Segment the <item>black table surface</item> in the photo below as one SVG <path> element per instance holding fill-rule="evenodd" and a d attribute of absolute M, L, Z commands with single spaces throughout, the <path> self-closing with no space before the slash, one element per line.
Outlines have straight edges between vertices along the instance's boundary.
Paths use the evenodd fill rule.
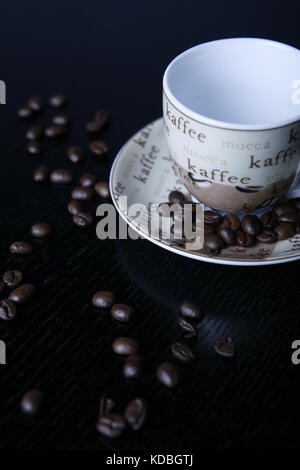
<path fill-rule="evenodd" d="M 94 172 L 99 179 L 107 178 L 117 150 L 136 130 L 161 115 L 161 83 L 163 71 L 171 59 L 181 51 L 200 42 L 226 37 L 243 36 L 267 37 L 300 47 L 298 2 L 273 3 L 272 7 L 265 2 L 132 1 L 38 2 L 23 2 L 8 2 L 1 6 L 1 77 L 7 85 L 7 104 L 0 108 L 1 158 L 0 181 L 0 264 L 2 273 L 9 268 L 21 268 L 26 280 L 37 285 L 37 293 L 30 303 L 19 310 L 17 321 L 0 324 L 0 337 L 7 345 L 7 365 L 0 365 L 0 446 L 4 449 L 162 449 L 295 448 L 298 444 L 300 409 L 299 392 L 300 368 L 291 363 L 291 343 L 300 337 L 299 294 L 299 262 L 269 267 L 231 267 L 208 264 L 184 258 L 161 249 L 144 240 L 97 240 L 94 227 L 85 231 L 75 227 L 65 208 L 70 197 L 70 187 L 37 186 L 32 180 L 33 169 L 39 164 L 73 169 L 77 177 L 85 172 Z M 28 125 L 17 121 L 16 110 L 34 93 L 47 101 L 52 92 L 61 90 L 69 96 L 68 112 L 72 115 L 72 132 L 67 142 L 46 144 L 42 157 L 31 158 L 26 152 L 24 134 Z M 195 344 L 197 359 L 193 365 L 181 368 L 181 383 L 175 391 L 166 390 L 156 379 L 155 370 L 160 362 L 171 359 L 170 344 L 182 338 L 177 324 L 179 303 L 186 298 L 193 299 L 204 307 L 206 316 L 199 329 L 199 337 Z M 102 393 L 116 400 L 116 409 L 121 412 L 130 399 L 143 395 L 149 404 L 145 425 L 140 432 L 127 431 L 118 441 L 110 441 L 98 435 L 95 426 Z M 109 157 L 102 163 L 88 156 L 83 167 L 75 167 L 65 159 L 67 144 L 80 145 L 87 151 L 89 141 L 83 126 L 100 106 L 112 110 L 112 125 L 101 135 L 111 146 Z M 112 353 L 111 342 L 118 335 L 130 336 L 139 340 L 145 366 L 143 377 L 135 382 L 126 381 L 121 375 L 123 359 Z M 114 290 L 119 301 L 135 306 L 136 319 L 127 326 L 114 323 L 108 314 L 101 314 L 90 304 L 93 293 L 99 289 Z M 45 405 L 38 416 L 30 418 L 21 413 L 19 403 L 23 393 L 30 388 L 41 388 L 46 394 Z M 237 350 L 235 361 L 227 362 L 216 358 L 213 347 L 215 340 L 223 334 L 233 337 Z M 33 241 L 33 255 L 17 259 L 8 252 L 9 243 L 19 239 Z M 51 240 L 32 240 L 29 227 L 36 221 L 48 222 L 54 227 Z M 46 125 L 53 114 L 49 107 L 36 121 Z M 95 214 L 97 201 L 86 206 Z"/>

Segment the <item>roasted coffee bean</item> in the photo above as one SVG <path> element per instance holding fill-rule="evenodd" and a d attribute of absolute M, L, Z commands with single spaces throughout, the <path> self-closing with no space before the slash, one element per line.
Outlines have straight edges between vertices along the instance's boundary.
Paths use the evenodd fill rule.
<path fill-rule="evenodd" d="M 79 186 L 80 187 L 75 187 L 72 191 L 71 195 L 72 199 L 76 200 L 85 201 L 89 201 L 94 196 L 94 192 L 93 188 L 89 187 L 85 187 Z"/>
<path fill-rule="evenodd" d="M 263 243 L 273 243 L 277 240 L 277 236 L 276 233 L 271 230 L 268 229 L 264 229 L 261 233 L 256 236 L 257 240 Z"/>
<path fill-rule="evenodd" d="M 66 127 L 70 125 L 71 124 L 71 120 L 70 116 L 69 116 L 65 114 L 60 114 L 53 117 L 52 122 L 54 126 L 66 126 Z"/>
<path fill-rule="evenodd" d="M 50 175 L 50 179 L 52 183 L 59 184 L 71 184 L 73 181 L 73 175 L 71 171 L 66 169 L 57 169 L 53 171 L 52 171 Z"/>
<path fill-rule="evenodd" d="M 26 138 L 31 141 L 36 141 L 41 139 L 43 135 L 43 131 L 41 127 L 34 126 L 34 127 L 29 128 L 26 133 Z"/>
<path fill-rule="evenodd" d="M 34 285 L 32 284 L 24 284 L 14 289 L 9 295 L 9 299 L 18 304 L 23 304 L 27 302 L 34 294 L 36 289 Z"/>
<path fill-rule="evenodd" d="M 292 223 L 281 223 L 275 227 L 274 231 L 277 235 L 278 240 L 284 240 L 293 237 L 295 233 L 295 229 Z"/>
<path fill-rule="evenodd" d="M 1 281 L 0 282 L 0 295 L 2 293 L 5 287 L 5 282 Z"/>
<path fill-rule="evenodd" d="M 40 183 L 45 182 L 48 180 L 49 176 L 49 171 L 47 167 L 43 166 L 39 166 L 34 170 L 33 177 L 34 181 Z"/>
<path fill-rule="evenodd" d="M 217 251 L 222 249 L 224 245 L 224 243 L 222 239 L 218 234 L 212 233 L 207 233 L 205 238 L 204 241 L 204 248 L 207 249 L 211 250 L 215 250 Z"/>
<path fill-rule="evenodd" d="M 80 185 L 83 187 L 90 187 L 94 186 L 95 182 L 95 176 L 91 174 L 85 174 L 81 176 L 80 181 Z"/>
<path fill-rule="evenodd" d="M 231 228 L 227 227 L 221 226 L 218 231 L 219 236 L 220 236 L 227 246 L 234 246 L 236 243 L 236 235 L 234 231 Z"/>
<path fill-rule="evenodd" d="M 82 208 L 81 204 L 77 201 L 71 200 L 68 205 L 68 212 L 73 215 L 76 215 L 82 212 Z"/>
<path fill-rule="evenodd" d="M 209 210 L 205 211 L 204 212 L 204 223 L 207 225 L 215 225 L 219 223 L 221 219 L 221 214 L 215 211 Z"/>
<path fill-rule="evenodd" d="M 128 424 L 133 430 L 138 431 L 143 426 L 146 416 L 146 404 L 144 400 L 139 398 L 132 400 L 127 406 L 125 410 L 124 417 Z"/>
<path fill-rule="evenodd" d="M 66 136 L 68 132 L 68 128 L 64 126 L 60 125 L 51 125 L 45 129 L 45 135 L 49 140 L 53 140 L 60 139 Z"/>
<path fill-rule="evenodd" d="M 14 288 L 16 287 L 22 282 L 23 276 L 22 272 L 17 270 L 8 270 L 10 271 L 6 271 L 3 275 L 3 280 L 6 285 L 10 288 Z"/>
<path fill-rule="evenodd" d="M 122 355 L 129 355 L 137 353 L 138 349 L 138 344 L 136 340 L 126 337 L 119 337 L 114 340 L 114 341 L 112 346 L 115 353 Z"/>
<path fill-rule="evenodd" d="M 27 120 L 31 119 L 33 114 L 31 109 L 27 107 L 23 107 L 19 108 L 17 113 L 18 117 L 22 120 Z"/>
<path fill-rule="evenodd" d="M 257 235 L 257 234 L 261 233 L 262 229 L 261 223 L 257 216 L 248 214 L 244 216 L 241 223 L 243 231 L 247 234 L 253 236 Z"/>
<path fill-rule="evenodd" d="M 42 147 L 40 142 L 36 141 L 30 141 L 29 143 L 28 141 L 26 148 L 27 148 L 27 152 L 32 155 L 39 155 L 42 151 Z"/>
<path fill-rule="evenodd" d="M 32 110 L 34 112 L 40 112 L 44 109 L 44 105 L 41 99 L 38 97 L 32 96 L 34 97 L 30 97 L 27 104 L 28 108 Z"/>
<path fill-rule="evenodd" d="M 221 227 L 224 227 L 232 229 L 233 231 L 237 231 L 240 227 L 241 226 L 240 219 L 234 214 L 230 213 L 228 214 L 222 218 L 221 225 Z"/>
<path fill-rule="evenodd" d="M 113 305 L 115 301 L 115 296 L 113 292 L 107 291 L 100 291 L 95 293 L 92 299 L 92 302 L 95 307 L 102 308 L 111 308 Z"/>
<path fill-rule="evenodd" d="M 129 379 L 133 378 L 137 378 L 141 376 L 143 362 L 141 356 L 140 356 L 136 354 L 132 354 L 127 357 L 124 364 L 123 369 L 123 376 Z"/>
<path fill-rule="evenodd" d="M 111 314 L 112 318 L 120 322 L 127 322 L 131 320 L 134 314 L 134 312 L 133 308 L 125 304 L 114 304 L 111 309 Z"/>
<path fill-rule="evenodd" d="M 100 132 L 100 131 L 102 128 L 103 127 L 99 121 L 93 120 L 95 121 L 91 121 L 86 124 L 86 129 L 88 133 L 92 133 L 91 134 Z"/>
<path fill-rule="evenodd" d="M 261 217 L 260 219 L 263 226 L 264 227 L 271 230 L 275 228 L 278 223 L 278 217 L 274 212 L 270 211 L 269 212 L 265 212 Z"/>
<path fill-rule="evenodd" d="M 215 350 L 217 354 L 224 357 L 231 358 L 235 355 L 235 350 L 234 345 L 231 338 L 224 336 L 225 337 L 220 337 L 217 341 L 214 347 Z"/>
<path fill-rule="evenodd" d="M 99 125 L 101 125 L 101 128 L 108 124 L 110 117 L 110 113 L 108 110 L 100 109 L 95 113 L 94 120 L 98 122 Z"/>
<path fill-rule="evenodd" d="M 93 222 L 93 218 L 90 214 L 82 212 L 81 213 L 75 214 L 72 218 L 74 223 L 78 226 L 82 228 L 86 228 L 90 226 Z"/>
<path fill-rule="evenodd" d="M 71 163 L 82 163 L 84 160 L 84 155 L 81 149 L 82 148 L 80 148 L 76 146 L 72 146 L 68 148 L 67 153 L 67 157 Z"/>
<path fill-rule="evenodd" d="M 0 300 L 0 319 L 5 320 L 11 320 L 15 317 L 17 310 L 16 306 L 12 300 L 8 299 L 2 299 L 4 300 Z"/>
<path fill-rule="evenodd" d="M 31 254 L 32 252 L 32 247 L 29 243 L 21 241 L 15 241 L 17 242 L 13 242 L 10 246 L 10 252 L 13 254 L 17 254 L 21 255 L 26 254 Z"/>
<path fill-rule="evenodd" d="M 286 213 L 278 217 L 279 222 L 284 222 L 291 223 L 295 224 L 300 222 L 300 213 L 298 212 L 289 212 L 291 213 Z"/>
<path fill-rule="evenodd" d="M 51 96 L 50 101 L 51 106 L 58 108 L 63 106 L 66 105 L 67 101 L 67 100 L 66 96 L 62 93 L 56 93 Z"/>
<path fill-rule="evenodd" d="M 180 317 L 179 320 L 179 326 L 180 326 L 184 333 L 184 337 L 188 339 L 189 338 L 195 338 L 198 334 L 197 328 L 189 321 L 184 318 Z"/>
<path fill-rule="evenodd" d="M 50 225 L 46 223 L 35 223 L 31 228 L 31 234 L 35 237 L 39 238 L 43 238 L 49 236 L 51 233 L 52 229 Z"/>
<path fill-rule="evenodd" d="M 110 197 L 110 193 L 109 186 L 108 182 L 104 181 L 100 181 L 96 183 L 94 187 L 95 192 L 102 198 L 104 199 L 108 199 Z"/>
<path fill-rule="evenodd" d="M 110 412 L 111 412 L 115 405 L 114 401 L 111 399 L 104 396 L 102 396 L 100 402 L 100 417 L 105 415 Z"/>
<path fill-rule="evenodd" d="M 294 207 L 298 210 L 300 210 L 300 198 L 295 198 L 290 201 Z"/>
<path fill-rule="evenodd" d="M 254 246 L 256 241 L 256 237 L 252 235 L 247 234 L 242 230 L 238 230 L 236 233 L 236 244 L 241 247 L 245 248 Z"/>
<path fill-rule="evenodd" d="M 163 362 L 157 369 L 157 377 L 160 382 L 164 385 L 169 388 L 175 388 L 178 383 L 178 373 L 177 369 L 172 363 L 168 362 Z"/>
<path fill-rule="evenodd" d="M 185 344 L 179 342 L 175 342 L 177 343 L 172 344 L 171 349 L 173 356 L 181 362 L 186 363 L 188 363 L 195 359 L 195 356 L 193 352 L 190 348 L 190 347 Z"/>
<path fill-rule="evenodd" d="M 203 319 L 203 312 L 200 306 L 197 304 L 191 301 L 186 301 L 182 302 L 180 306 L 180 314 L 184 317 L 197 322 Z"/>
<path fill-rule="evenodd" d="M 107 413 L 106 415 L 100 416 L 96 426 L 99 432 L 106 437 L 111 438 L 115 438 L 120 436 L 124 431 L 126 427 L 125 419 L 121 415 L 114 413 Z"/>
<path fill-rule="evenodd" d="M 44 401 L 44 395 L 41 391 L 37 390 L 31 390 L 27 392 L 26 392 L 23 397 L 21 403 L 21 408 L 24 413 L 29 415 L 33 415 L 37 414 L 41 407 Z"/>
<path fill-rule="evenodd" d="M 96 156 L 100 157 L 105 156 L 108 152 L 109 148 L 107 143 L 103 141 L 92 141 L 89 146 L 91 153 Z"/>
<path fill-rule="evenodd" d="M 170 192 L 168 198 L 170 203 L 173 204 L 183 204 L 185 201 L 185 197 L 183 193 L 175 190 Z"/>
<path fill-rule="evenodd" d="M 274 207 L 273 210 L 276 214 L 279 217 L 283 215 L 284 214 L 289 213 L 294 211 L 294 204 L 291 200 L 290 202 L 282 203 Z"/>

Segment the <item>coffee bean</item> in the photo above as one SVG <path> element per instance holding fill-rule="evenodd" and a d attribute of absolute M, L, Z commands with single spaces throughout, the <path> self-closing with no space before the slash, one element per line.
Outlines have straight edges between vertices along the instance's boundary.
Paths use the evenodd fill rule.
<path fill-rule="evenodd" d="M 84 155 L 82 151 L 79 147 L 75 146 L 72 146 L 68 148 L 67 153 L 67 157 L 71 163 L 82 163 L 84 160 Z"/>
<path fill-rule="evenodd" d="M 204 248 L 206 249 L 213 250 L 217 250 L 217 251 L 222 249 L 224 245 L 224 243 L 221 237 L 217 234 L 212 233 L 208 233 L 205 238 L 204 243 Z"/>
<path fill-rule="evenodd" d="M 292 201 L 284 203 L 282 203 L 274 207 L 273 210 L 276 214 L 279 217 L 283 215 L 284 214 L 289 213 L 294 211 L 294 205 Z"/>
<path fill-rule="evenodd" d="M 10 271 L 6 271 L 3 275 L 3 280 L 6 285 L 10 288 L 14 288 L 16 287 L 22 282 L 23 276 L 22 272 L 17 270 L 8 270 Z"/>
<path fill-rule="evenodd" d="M 240 219 L 234 214 L 228 213 L 230 214 L 228 214 L 222 218 L 221 225 L 222 227 L 226 227 L 232 229 L 233 231 L 237 231 L 240 227 Z"/>
<path fill-rule="evenodd" d="M 286 213 L 278 217 L 279 222 L 284 222 L 291 223 L 295 224 L 300 222 L 300 213 L 296 212 L 289 212 L 291 213 Z"/>
<path fill-rule="evenodd" d="M 106 437 L 111 438 L 115 438 L 120 436 L 124 431 L 126 427 L 125 420 L 121 415 L 114 413 L 107 413 L 106 415 L 100 416 L 96 426 L 99 432 Z"/>
<path fill-rule="evenodd" d="M 110 112 L 108 110 L 100 109 L 95 113 L 94 120 L 97 121 L 101 128 L 108 124 L 110 116 Z"/>
<path fill-rule="evenodd" d="M 36 141 L 41 139 L 43 135 L 43 131 L 41 127 L 39 127 L 35 126 L 28 129 L 26 133 L 26 138 L 31 141 Z"/>
<path fill-rule="evenodd" d="M 45 129 L 45 136 L 50 140 L 55 140 L 63 138 L 67 135 L 68 131 L 67 127 L 60 125 L 51 125 Z"/>
<path fill-rule="evenodd" d="M 69 116 L 65 114 L 60 114 L 53 117 L 52 122 L 54 126 L 66 126 L 66 127 L 70 125 L 71 124 L 71 120 L 70 116 Z"/>
<path fill-rule="evenodd" d="M 133 378 L 137 378 L 141 376 L 143 362 L 141 356 L 140 356 L 136 354 L 132 354 L 127 357 L 124 364 L 123 369 L 123 376 L 129 379 Z"/>
<path fill-rule="evenodd" d="M 236 243 L 236 235 L 234 231 L 231 228 L 227 227 L 221 226 L 218 231 L 219 236 L 220 236 L 227 246 L 234 246 Z"/>
<path fill-rule="evenodd" d="M 5 287 L 5 282 L 1 281 L 0 282 L 0 295 L 2 293 Z"/>
<path fill-rule="evenodd" d="M 18 117 L 22 120 L 27 120 L 31 119 L 33 114 L 31 109 L 30 109 L 27 107 L 22 107 L 20 108 L 19 108 L 17 113 Z"/>
<path fill-rule="evenodd" d="M 112 411 L 113 407 L 114 409 L 115 404 L 113 400 L 104 396 L 102 396 L 100 402 L 100 417 L 105 415 Z"/>
<path fill-rule="evenodd" d="M 13 242 L 10 246 L 10 252 L 13 254 L 17 254 L 21 255 L 26 254 L 31 254 L 32 252 L 32 247 L 29 243 L 21 241 L 15 241 L 17 242 Z"/>
<path fill-rule="evenodd" d="M 56 93 L 51 96 L 50 101 L 51 106 L 58 108 L 59 107 L 65 106 L 67 102 L 67 100 L 66 96 L 62 93 Z"/>
<path fill-rule="evenodd" d="M 178 383 L 178 372 L 176 368 L 172 363 L 168 362 L 163 362 L 157 369 L 157 377 L 160 382 L 164 385 L 169 388 L 175 388 Z"/>
<path fill-rule="evenodd" d="M 238 230 L 236 233 L 236 244 L 241 247 L 245 248 L 247 247 L 251 247 L 255 245 L 256 240 L 255 236 L 247 234 L 242 230 Z"/>
<path fill-rule="evenodd" d="M 138 352 L 138 344 L 136 340 L 126 337 L 119 337 L 114 340 L 114 341 L 112 346 L 115 353 L 122 355 L 130 355 Z"/>
<path fill-rule="evenodd" d="M 39 97 L 33 96 L 34 97 L 30 97 L 27 104 L 28 108 L 32 110 L 34 112 L 40 112 L 44 109 L 44 105 L 42 101 Z"/>
<path fill-rule="evenodd" d="M 27 148 L 27 152 L 32 155 L 37 155 L 41 153 L 42 151 L 42 147 L 40 142 L 36 141 L 30 141 L 29 143 L 28 141 L 26 148 Z"/>
<path fill-rule="evenodd" d="M 274 231 L 277 235 L 277 237 L 279 241 L 287 239 L 293 237 L 295 233 L 295 229 L 293 225 L 290 223 L 281 223 L 275 227 Z"/>
<path fill-rule="evenodd" d="M 92 299 L 92 302 L 95 307 L 102 308 L 111 308 L 113 305 L 115 301 L 115 296 L 113 292 L 107 291 L 100 291 L 95 293 Z"/>
<path fill-rule="evenodd" d="M 43 238 L 49 236 L 52 230 L 51 226 L 49 224 L 45 223 L 35 223 L 31 228 L 31 234 L 35 237 L 39 238 Z"/>
<path fill-rule="evenodd" d="M 14 289 L 9 295 L 9 299 L 18 304 L 23 304 L 27 302 L 32 296 L 35 292 L 35 286 L 32 284 L 24 284 Z"/>
<path fill-rule="evenodd" d="M 207 225 L 215 225 L 219 223 L 221 219 L 221 214 L 215 211 L 209 210 L 208 210 L 204 212 L 204 223 Z"/>
<path fill-rule="evenodd" d="M 104 181 L 100 181 L 95 184 L 94 189 L 99 196 L 104 199 L 108 199 L 110 197 L 110 193 L 109 186 L 108 182 Z"/>
<path fill-rule="evenodd" d="M 175 342 L 177 343 L 172 344 L 171 349 L 173 356 L 181 362 L 186 363 L 188 363 L 195 359 L 195 356 L 190 347 L 185 344 L 179 342 Z"/>
<path fill-rule="evenodd" d="M 120 322 L 127 322 L 131 320 L 134 314 L 134 312 L 133 308 L 125 304 L 114 304 L 111 309 L 111 314 L 112 318 Z"/>
<path fill-rule="evenodd" d="M 249 235 L 254 236 L 260 233 L 261 233 L 262 229 L 261 223 L 257 216 L 248 214 L 243 217 L 241 225 L 244 232 Z"/>
<path fill-rule="evenodd" d="M 21 404 L 21 408 L 24 413 L 29 415 L 33 415 L 37 414 L 41 407 L 44 401 L 44 395 L 41 391 L 37 390 L 30 390 L 25 393 L 22 399 Z"/>
<path fill-rule="evenodd" d="M 81 204 L 77 201 L 71 200 L 68 205 L 68 212 L 73 215 L 76 215 L 82 212 L 82 208 Z"/>
<path fill-rule="evenodd" d="M 82 212 L 81 213 L 75 214 L 72 218 L 74 223 L 78 226 L 82 228 L 86 228 L 90 226 L 93 222 L 93 218 L 90 214 Z"/>
<path fill-rule="evenodd" d="M 99 121 L 94 121 L 96 120 L 92 121 L 91 121 L 86 124 L 86 128 L 87 132 L 92 134 L 100 132 L 100 131 L 102 128 L 103 127 Z"/>
<path fill-rule="evenodd" d="M 185 200 L 185 197 L 183 193 L 179 191 L 171 191 L 169 194 L 168 198 L 170 203 L 173 204 L 183 204 Z"/>
<path fill-rule="evenodd" d="M 109 148 L 107 143 L 103 141 L 92 141 L 89 146 L 91 153 L 96 156 L 101 156 L 99 157 L 105 156 L 108 152 Z"/>
<path fill-rule="evenodd" d="M 53 171 L 52 171 L 50 175 L 50 179 L 52 183 L 59 184 L 71 184 L 73 181 L 73 175 L 71 171 L 66 169 L 57 169 Z"/>
<path fill-rule="evenodd" d="M 17 310 L 16 306 L 12 300 L 8 299 L 2 299 L 4 300 L 0 300 L 0 319 L 5 320 L 11 320 L 15 317 Z"/>
<path fill-rule="evenodd" d="M 47 167 L 43 166 L 39 166 L 34 170 L 33 177 L 34 181 L 40 183 L 45 182 L 48 180 L 49 176 L 49 171 Z"/>
<path fill-rule="evenodd" d="M 184 317 L 197 322 L 203 319 L 203 312 L 200 306 L 197 304 L 191 301 L 186 301 L 182 302 L 180 306 L 180 314 Z"/>
<path fill-rule="evenodd" d="M 71 195 L 72 199 L 76 200 L 85 201 L 89 201 L 94 196 L 94 192 L 93 188 L 89 187 L 85 187 L 79 186 L 80 187 L 75 187 L 72 191 Z"/>
<path fill-rule="evenodd" d="M 261 233 L 256 236 L 257 240 L 263 243 L 274 243 L 277 239 L 277 235 L 273 231 L 268 229 L 264 229 Z"/>
<path fill-rule="evenodd" d="M 278 223 L 278 217 L 274 212 L 270 211 L 269 212 L 265 212 L 261 217 L 260 219 L 263 226 L 264 227 L 271 230 L 275 228 Z"/>
<path fill-rule="evenodd" d="M 146 416 L 146 404 L 144 400 L 139 398 L 132 400 L 127 406 L 125 410 L 124 417 L 128 424 L 133 430 L 138 431 L 143 426 Z"/>
<path fill-rule="evenodd" d="M 189 321 L 181 317 L 179 319 L 179 325 L 183 331 L 184 333 L 184 337 L 188 339 L 189 338 L 195 338 L 198 334 L 197 328 Z"/>
<path fill-rule="evenodd" d="M 234 345 L 231 338 L 224 336 L 225 337 L 220 337 L 217 341 L 214 347 L 215 350 L 217 354 L 224 357 L 231 358 L 235 355 L 235 350 Z"/>
<path fill-rule="evenodd" d="M 80 185 L 83 187 L 92 187 L 95 183 L 95 176 L 91 174 L 85 174 L 81 176 L 80 181 Z"/>

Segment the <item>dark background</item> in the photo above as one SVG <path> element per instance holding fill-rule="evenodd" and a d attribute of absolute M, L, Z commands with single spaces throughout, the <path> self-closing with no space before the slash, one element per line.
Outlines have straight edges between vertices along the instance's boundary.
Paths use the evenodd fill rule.
<path fill-rule="evenodd" d="M 74 168 L 65 158 L 66 143 L 46 144 L 43 156 L 34 159 L 26 153 L 24 132 L 27 126 L 16 119 L 16 110 L 33 94 L 39 94 L 46 102 L 53 91 L 64 91 L 70 99 L 68 110 L 74 119 L 69 143 L 81 145 L 87 151 L 88 139 L 83 125 L 100 106 L 112 110 L 112 124 L 102 135 L 111 145 L 110 157 L 104 162 L 97 162 L 88 156 L 85 165 L 74 169 L 76 176 L 88 171 L 94 172 L 99 179 L 107 177 L 116 152 L 125 141 L 142 126 L 161 115 L 161 84 L 163 71 L 171 59 L 185 49 L 201 42 L 225 37 L 256 36 L 279 40 L 300 48 L 298 2 L 261 2 L 137 1 L 33 2 L 2 2 L 0 38 L 1 77 L 7 84 L 7 105 L 0 107 L 1 132 L 0 155 L 0 265 L 3 272 L 8 268 L 19 268 L 24 271 L 26 281 L 35 283 L 38 289 L 35 299 L 18 311 L 18 319 L 11 324 L 0 323 L 0 338 L 7 343 L 7 366 L 0 366 L 0 448 L 37 449 L 57 448 L 90 449 L 161 449 L 296 448 L 298 444 L 300 409 L 299 394 L 300 368 L 291 364 L 291 342 L 300 337 L 299 302 L 299 263 L 257 268 L 215 266 L 180 257 L 143 241 L 98 241 L 94 227 L 86 231 L 76 228 L 66 210 L 71 188 L 39 187 L 32 182 L 32 171 L 39 163 L 54 167 Z M 160 362 L 170 358 L 169 345 L 181 338 L 177 324 L 178 304 L 187 297 L 198 301 L 207 312 L 195 346 L 197 362 L 183 369 L 179 387 L 173 391 L 165 390 L 155 379 L 155 369 Z M 131 397 L 144 396 L 150 405 L 144 428 L 138 433 L 129 431 L 119 440 L 111 442 L 99 436 L 95 428 L 100 397 L 104 393 L 114 398 L 120 412 Z M 115 356 L 111 349 L 112 340 L 120 334 L 138 338 L 145 361 L 144 377 L 133 384 L 121 377 L 123 359 Z M 107 314 L 100 314 L 91 304 L 91 297 L 98 289 L 113 289 L 120 301 L 135 306 L 137 318 L 129 326 L 116 325 Z M 46 403 L 40 415 L 33 419 L 20 413 L 19 403 L 23 393 L 33 387 L 41 388 L 46 393 Z M 213 346 L 216 339 L 223 334 L 232 336 L 237 348 L 236 360 L 228 363 L 215 357 Z M 8 251 L 9 243 L 19 239 L 33 241 L 34 255 L 16 260 Z M 52 240 L 38 241 L 30 239 L 30 225 L 38 220 L 53 224 Z M 36 122 L 47 124 L 53 114 L 49 108 Z M 86 207 L 94 214 L 96 201 Z"/>

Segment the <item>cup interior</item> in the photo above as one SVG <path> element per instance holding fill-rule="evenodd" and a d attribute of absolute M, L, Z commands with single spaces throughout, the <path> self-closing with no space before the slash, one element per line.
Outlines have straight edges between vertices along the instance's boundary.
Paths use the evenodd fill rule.
<path fill-rule="evenodd" d="M 300 80 L 300 51 L 290 46 L 269 40 L 249 38 L 238 38 L 221 40 L 205 43 L 188 50 L 173 60 L 167 69 L 164 78 L 164 88 L 170 99 L 184 107 L 186 111 L 190 110 L 201 118 L 201 122 L 232 128 L 266 129 L 285 125 L 300 119 L 300 104 L 295 104 L 292 99 L 294 91 L 295 81 Z"/>

